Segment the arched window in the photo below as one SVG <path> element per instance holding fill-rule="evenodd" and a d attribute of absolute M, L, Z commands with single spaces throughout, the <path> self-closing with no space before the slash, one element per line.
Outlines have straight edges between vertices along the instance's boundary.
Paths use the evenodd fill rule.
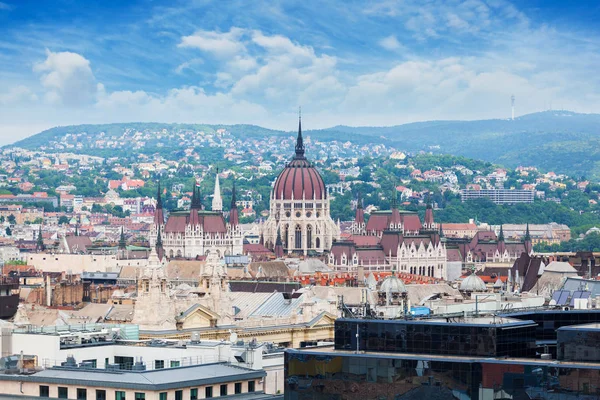
<path fill-rule="evenodd" d="M 310 249 L 312 248 L 312 227 L 313 226 L 309 225 L 307 227 L 307 248 Z"/>
<path fill-rule="evenodd" d="M 177 256 L 178 258 L 182 257 L 182 253 L 181 250 L 177 250 Z"/>
<path fill-rule="evenodd" d="M 289 248 L 289 233 L 288 231 L 289 225 L 286 224 L 284 227 L 284 244 L 286 249 Z"/>
<path fill-rule="evenodd" d="M 295 248 L 297 249 L 301 249 L 302 247 L 302 234 L 300 225 L 296 225 L 295 232 Z"/>
<path fill-rule="evenodd" d="M 317 249 L 320 248 L 320 238 L 317 237 L 315 241 L 315 245 Z"/>

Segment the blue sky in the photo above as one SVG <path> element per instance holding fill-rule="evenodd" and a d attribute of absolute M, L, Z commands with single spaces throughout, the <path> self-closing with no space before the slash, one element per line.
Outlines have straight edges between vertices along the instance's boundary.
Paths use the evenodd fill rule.
<path fill-rule="evenodd" d="M 388 125 L 435 119 L 506 118 L 510 113 L 510 95 L 515 94 L 517 115 L 557 107 L 582 112 L 600 112 L 600 61 L 600 2 L 474 0 L 290 1 L 251 2 L 247 1 L 170 1 L 0 0 L 0 143 L 7 143 L 49 127 L 65 124 L 140 121 L 228 123 L 252 123 L 274 128 L 293 129 L 297 106 L 302 105 L 307 129 L 338 125 Z"/>

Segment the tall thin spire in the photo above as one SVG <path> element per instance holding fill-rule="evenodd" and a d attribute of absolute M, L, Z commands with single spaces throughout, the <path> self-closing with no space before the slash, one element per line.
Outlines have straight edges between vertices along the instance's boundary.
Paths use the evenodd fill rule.
<path fill-rule="evenodd" d="M 526 230 L 524 240 L 527 241 L 531 241 L 531 237 L 529 227 L 529 223 L 527 223 L 526 228 Z"/>
<path fill-rule="evenodd" d="M 229 222 L 232 227 L 238 225 L 239 223 L 239 218 L 237 206 L 236 201 L 236 196 L 235 179 L 233 182 L 232 194 L 231 203 L 230 209 Z"/>
<path fill-rule="evenodd" d="M 37 241 L 36 246 L 37 250 L 43 251 L 45 248 L 43 240 L 42 230 L 42 226 L 40 223 L 39 228 L 39 229 L 37 237 Z"/>
<path fill-rule="evenodd" d="M 163 207 L 161 193 L 161 189 L 160 180 L 158 183 L 157 196 L 157 200 L 156 209 L 162 209 Z"/>
<path fill-rule="evenodd" d="M 126 239 L 124 233 L 124 229 L 125 228 L 121 227 L 121 231 L 120 236 L 118 248 L 123 250 L 126 249 Z"/>
<path fill-rule="evenodd" d="M 220 188 L 219 175 L 219 171 L 217 167 L 216 174 L 215 183 L 212 204 L 212 211 L 222 211 L 223 209 L 223 205 Z"/>
<path fill-rule="evenodd" d="M 233 184 L 232 193 L 231 204 L 230 208 L 235 208 L 237 207 L 236 192 L 236 188 L 235 181 L 234 179 Z"/>
<path fill-rule="evenodd" d="M 504 235 L 503 229 L 503 225 L 500 226 L 500 231 L 498 237 L 498 241 L 503 241 L 505 240 Z"/>
<path fill-rule="evenodd" d="M 299 123 L 297 141 L 295 148 L 296 159 L 297 158 L 304 158 L 305 149 L 303 141 L 301 123 L 301 108 L 299 108 Z"/>

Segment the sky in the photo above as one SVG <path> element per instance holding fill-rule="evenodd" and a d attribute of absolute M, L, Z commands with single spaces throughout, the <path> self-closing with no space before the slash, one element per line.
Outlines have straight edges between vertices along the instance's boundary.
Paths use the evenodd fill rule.
<path fill-rule="evenodd" d="M 0 0 L 0 144 L 6 144 L 56 125 L 142 121 L 229 124 L 245 123 L 293 131 L 299 105 L 306 130 L 338 125 L 385 126 L 425 120 L 509 118 L 511 98 L 514 94 L 517 116 L 548 109 L 566 109 L 583 113 L 600 112 L 600 1 L 482 0 L 389 0 L 373 1 L 331 0 L 241 1 L 177 0 Z"/>

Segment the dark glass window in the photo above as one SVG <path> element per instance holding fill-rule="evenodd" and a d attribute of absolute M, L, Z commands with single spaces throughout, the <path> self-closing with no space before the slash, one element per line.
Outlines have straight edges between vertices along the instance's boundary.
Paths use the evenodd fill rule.
<path fill-rule="evenodd" d="M 205 388 L 205 398 L 212 398 L 213 396 L 213 388 L 212 386 L 208 386 L 206 387 Z"/>
<path fill-rule="evenodd" d="M 234 388 L 234 393 L 237 394 L 241 394 L 242 392 L 242 383 L 240 382 L 236 382 Z"/>
<path fill-rule="evenodd" d="M 154 364 L 154 368 L 157 369 L 163 369 L 164 367 L 164 360 L 155 360 Z"/>
<path fill-rule="evenodd" d="M 197 400 L 198 398 L 198 390 L 197 388 L 193 388 L 191 389 L 190 390 L 190 400 Z"/>
<path fill-rule="evenodd" d="M 159 400 L 167 400 L 167 392 L 161 392 L 159 395 Z"/>
<path fill-rule="evenodd" d="M 106 400 L 106 391 L 104 390 L 96 390 L 96 400 Z"/>
<path fill-rule="evenodd" d="M 175 393 L 175 400 L 183 400 L 183 391 L 181 390 L 176 390 Z"/>
<path fill-rule="evenodd" d="M 248 392 L 251 393 L 255 391 L 255 381 L 248 381 Z"/>
<path fill-rule="evenodd" d="M 87 398 L 87 389 L 81 388 L 77 388 L 76 392 L 77 398 L 77 400 L 86 400 Z"/>
<path fill-rule="evenodd" d="M 58 398 L 63 398 L 67 399 L 68 397 L 68 388 L 66 387 L 58 387 Z"/>
<path fill-rule="evenodd" d="M 141 392 L 136 392 L 135 395 L 135 400 L 145 400 L 145 393 Z"/>
<path fill-rule="evenodd" d="M 126 395 L 124 391 L 115 391 L 115 400 L 126 400 Z"/>
<path fill-rule="evenodd" d="M 227 384 L 223 384 L 221 385 L 220 386 L 220 396 L 226 396 L 228 391 L 228 389 Z"/>
<path fill-rule="evenodd" d="M 40 385 L 39 388 L 39 396 L 42 397 L 49 397 L 49 386 L 45 385 Z"/>

